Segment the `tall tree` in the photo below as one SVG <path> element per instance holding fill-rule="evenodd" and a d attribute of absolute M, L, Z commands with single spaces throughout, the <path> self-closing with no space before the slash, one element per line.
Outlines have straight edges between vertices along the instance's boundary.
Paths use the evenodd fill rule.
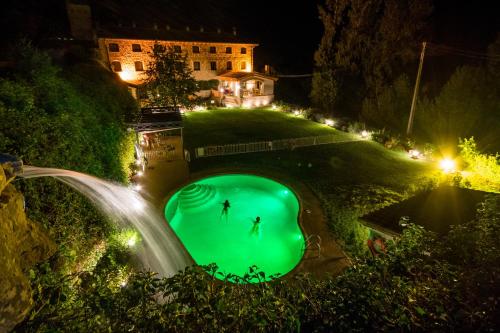
<path fill-rule="evenodd" d="M 313 90 L 311 94 L 313 101 L 320 107 L 324 107 L 328 103 L 327 110 L 331 110 L 342 87 L 343 76 L 355 74 L 360 77 L 362 84 L 361 89 L 365 89 L 369 96 L 375 97 L 383 90 L 384 86 L 390 84 L 403 73 L 407 64 L 416 59 L 426 20 L 432 11 L 431 0 L 326 0 L 324 4 L 319 7 L 320 18 L 324 26 L 324 33 L 318 49 L 315 54 L 316 74 L 313 78 Z M 329 90 L 333 87 L 338 90 L 335 94 Z M 328 101 L 323 97 L 328 96 Z"/>
<path fill-rule="evenodd" d="M 192 72 L 187 63 L 187 55 L 177 52 L 173 48 L 164 46 L 159 44 L 155 44 L 150 54 L 152 59 L 145 73 L 147 75 L 145 86 L 149 93 L 149 103 L 154 106 L 190 107 L 192 104 L 192 96 L 199 90 L 196 81 L 192 75 Z"/>

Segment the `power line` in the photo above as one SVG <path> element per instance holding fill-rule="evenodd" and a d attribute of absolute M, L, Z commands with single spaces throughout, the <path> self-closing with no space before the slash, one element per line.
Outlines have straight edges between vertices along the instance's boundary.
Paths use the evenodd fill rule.
<path fill-rule="evenodd" d="M 470 50 L 466 50 L 441 44 L 429 43 L 431 47 L 434 51 L 441 51 L 441 52 L 454 54 L 458 56 L 466 57 L 474 59 L 485 60 L 500 61 L 500 54 L 491 54 L 483 52 L 479 52 Z"/>

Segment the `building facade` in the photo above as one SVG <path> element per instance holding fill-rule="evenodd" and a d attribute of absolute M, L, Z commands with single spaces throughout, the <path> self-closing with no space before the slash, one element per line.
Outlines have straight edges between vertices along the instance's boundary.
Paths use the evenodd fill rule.
<path fill-rule="evenodd" d="M 184 41 L 166 40 L 99 37 L 98 41 L 100 56 L 108 65 L 110 69 L 120 75 L 122 80 L 134 84 L 141 84 L 145 78 L 144 72 L 147 68 L 151 59 L 150 54 L 155 43 L 171 48 L 175 51 L 186 55 L 190 67 L 196 80 L 212 80 L 222 73 L 234 71 L 243 72 L 253 72 L 253 50 L 258 44 L 239 42 L 232 42 Z"/>

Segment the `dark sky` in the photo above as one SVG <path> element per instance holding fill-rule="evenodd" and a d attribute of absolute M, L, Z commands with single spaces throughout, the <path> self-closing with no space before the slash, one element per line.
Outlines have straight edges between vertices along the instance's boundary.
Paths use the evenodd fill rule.
<path fill-rule="evenodd" d="M 241 35 L 251 38 L 261 45 L 255 50 L 255 58 L 256 69 L 260 71 L 263 64 L 270 64 L 280 72 L 286 74 L 311 72 L 314 52 L 318 45 L 322 34 L 322 25 L 318 18 L 317 3 L 322 0 L 254 0 L 250 1 L 228 0 L 85 0 L 93 6 L 94 17 L 100 20 L 102 24 L 120 22 L 125 25 L 130 25 L 133 20 L 139 25 L 168 24 L 184 29 L 186 24 L 195 28 L 202 25 L 208 29 L 223 28 L 229 32 L 234 25 Z M 435 0 L 435 11 L 430 22 L 431 40 L 465 49 L 482 50 L 492 41 L 500 30 L 500 21 L 495 5 L 496 1 L 479 0 L 475 1 Z M 0 16 L 0 25 L 2 40 L 13 39 L 20 35 L 38 34 L 42 35 L 52 33 L 65 25 L 64 18 L 64 0 L 5 0 Z"/>

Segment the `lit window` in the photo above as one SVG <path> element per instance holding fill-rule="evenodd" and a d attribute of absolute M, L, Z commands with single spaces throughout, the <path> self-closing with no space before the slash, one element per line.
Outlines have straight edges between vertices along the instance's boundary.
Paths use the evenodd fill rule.
<path fill-rule="evenodd" d="M 216 47 L 215 46 L 211 46 L 209 49 L 209 52 L 213 54 L 217 53 L 216 52 Z"/>
<path fill-rule="evenodd" d="M 247 53 L 247 49 L 243 47 L 242 49 L 241 47 L 241 54 L 246 54 Z"/>
<path fill-rule="evenodd" d="M 241 63 L 241 70 L 246 70 L 246 62 L 244 61 L 242 62 Z"/>
<path fill-rule="evenodd" d="M 217 67 L 216 62 L 212 61 L 211 63 L 210 61 L 210 69 L 213 71 L 217 70 Z"/>
<path fill-rule="evenodd" d="M 119 52 L 119 45 L 116 43 L 110 43 L 108 46 L 110 52 Z"/>
<path fill-rule="evenodd" d="M 232 52 L 232 48 L 230 47 L 226 47 L 226 54 L 231 54 Z"/>
<path fill-rule="evenodd" d="M 175 53 L 180 53 L 182 52 L 181 47 L 180 45 L 174 45 L 173 48 Z"/>
<path fill-rule="evenodd" d="M 192 48 L 192 52 L 195 53 L 200 53 L 200 51 L 199 46 L 193 46 Z"/>
<path fill-rule="evenodd" d="M 227 70 L 232 70 L 232 63 L 233 62 L 229 61 L 227 63 Z"/>
<path fill-rule="evenodd" d="M 136 61 L 134 62 L 135 66 L 135 70 L 138 71 L 144 71 L 143 65 L 142 61 Z"/>
<path fill-rule="evenodd" d="M 119 61 L 113 61 L 111 64 L 112 70 L 115 72 L 120 72 L 122 71 L 121 64 Z"/>
<path fill-rule="evenodd" d="M 195 61 L 194 63 L 193 61 L 193 67 L 194 71 L 200 71 L 201 65 L 200 67 L 200 63 L 199 61 Z"/>
<path fill-rule="evenodd" d="M 135 52 L 139 52 L 143 51 L 141 49 L 141 45 L 139 44 L 132 44 L 132 51 Z"/>

